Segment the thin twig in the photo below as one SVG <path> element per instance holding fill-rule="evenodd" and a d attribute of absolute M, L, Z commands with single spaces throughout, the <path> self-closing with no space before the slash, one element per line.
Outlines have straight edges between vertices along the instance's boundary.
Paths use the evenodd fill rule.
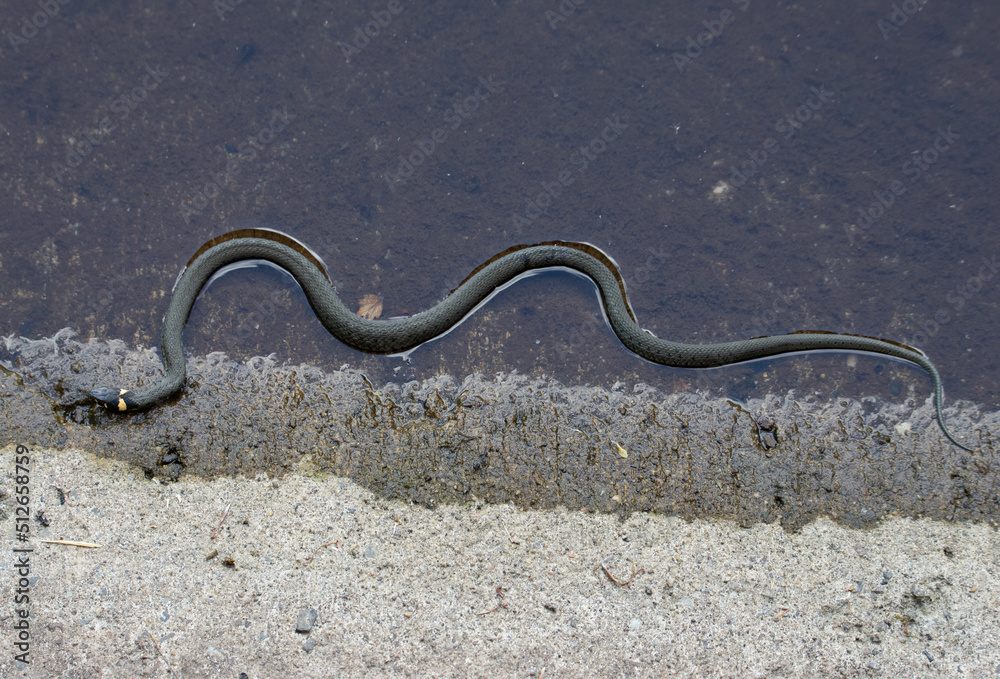
<path fill-rule="evenodd" d="M 169 662 L 166 657 L 163 653 L 157 641 L 149 629 L 147 624 L 145 626 L 148 634 L 150 638 L 153 642 L 156 649 L 161 658 L 167 666 L 168 673 L 172 674 L 172 668 Z"/>
<path fill-rule="evenodd" d="M 313 559 L 320 549 L 333 545 L 335 545 L 337 550 L 340 550 L 340 540 L 334 540 L 321 545 L 315 549 L 311 556 L 306 559 L 304 563 L 310 563 Z"/>
<path fill-rule="evenodd" d="M 213 529 L 211 535 L 211 539 L 213 540 L 217 538 L 221 529 L 222 525 L 226 518 L 230 509 L 231 505 L 228 505 L 224 511 L 217 527 Z"/>
<path fill-rule="evenodd" d="M 503 601 L 504 596 L 503 592 L 503 588 L 501 586 L 497 586 L 496 590 L 496 594 L 498 601 L 497 605 L 490 609 L 486 611 L 474 613 L 477 615 L 484 615 L 495 611 L 501 608 L 508 608 L 508 604 Z"/>
<path fill-rule="evenodd" d="M 517 545 L 521 544 L 513 539 L 502 518 L 501 519 L 501 525 L 505 532 L 507 536 L 510 543 Z"/>
<path fill-rule="evenodd" d="M 619 580 L 612 574 L 606 565 L 602 562 L 600 565 L 609 579 L 617 585 L 621 587 L 629 585 L 636 575 L 645 573 L 644 569 L 636 570 L 635 566 L 633 563 L 631 576 L 626 580 Z"/>
<path fill-rule="evenodd" d="M 102 548 L 101 544 L 67 540 L 60 539 L 58 540 L 53 540 L 43 539 L 38 542 L 50 544 L 57 544 L 87 548 Z"/>

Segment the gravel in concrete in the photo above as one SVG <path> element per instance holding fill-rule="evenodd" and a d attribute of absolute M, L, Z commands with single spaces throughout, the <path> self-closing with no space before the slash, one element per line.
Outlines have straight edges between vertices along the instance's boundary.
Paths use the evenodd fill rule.
<path fill-rule="evenodd" d="M 0 554 L 0 590 L 4 599 L 0 675 L 38 677 L 166 677 L 212 677 L 406 677 L 901 676 L 987 676 L 1000 670 L 998 543 L 994 526 L 895 518 L 867 530 L 850 529 L 820 518 L 794 533 L 766 523 L 743 529 L 727 521 L 691 521 L 637 512 L 623 523 L 614 516 L 562 510 L 528 511 L 476 502 L 433 509 L 380 499 L 349 480 L 295 472 L 283 478 L 190 478 L 164 485 L 125 463 L 100 459 L 84 452 L 32 450 L 31 469 L 30 666 L 14 662 L 11 613 L 16 578 L 11 547 Z M 14 446 L 3 449 L 2 522 L 6 545 L 14 532 Z M 58 538 L 101 544 L 95 549 L 38 542 Z M 316 620 L 302 633 L 302 612 Z M 40 510 L 50 523 L 44 528 L 34 517 Z"/>

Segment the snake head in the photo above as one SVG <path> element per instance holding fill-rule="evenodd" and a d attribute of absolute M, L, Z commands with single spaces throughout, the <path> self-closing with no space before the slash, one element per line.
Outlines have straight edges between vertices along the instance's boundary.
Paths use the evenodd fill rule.
<path fill-rule="evenodd" d="M 108 410 L 121 412 L 134 408 L 136 404 L 129 391 L 124 389 L 116 390 L 111 388 L 101 387 L 90 392 L 90 395 Z"/>

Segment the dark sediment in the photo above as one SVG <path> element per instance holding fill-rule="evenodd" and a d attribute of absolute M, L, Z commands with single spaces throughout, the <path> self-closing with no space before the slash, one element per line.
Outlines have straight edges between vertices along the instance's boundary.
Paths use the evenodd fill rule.
<path fill-rule="evenodd" d="M 298 468 L 350 477 L 382 495 L 430 505 L 474 500 L 623 513 L 651 511 L 693 518 L 729 518 L 745 525 L 779 520 L 790 530 L 824 514 L 850 526 L 869 525 L 888 515 L 996 522 L 1000 517 L 1000 495 L 996 478 L 998 413 L 983 414 L 972 404 L 952 405 L 945 414 L 954 432 L 982 452 L 973 456 L 950 445 L 938 429 L 930 401 L 892 405 L 876 399 L 828 401 L 800 392 L 741 403 L 692 393 L 666 394 L 647 386 L 571 387 L 518 375 L 441 377 L 417 383 L 373 385 L 357 370 L 326 372 L 307 366 L 280 366 L 267 357 L 236 364 L 220 353 L 188 360 L 189 375 L 183 392 L 171 402 L 141 414 L 109 414 L 88 402 L 86 392 L 97 385 L 139 386 L 160 378 L 160 361 L 155 351 L 133 351 L 120 342 L 80 342 L 64 331 L 47 340 L 0 339 L 0 416 L 8 443 L 53 447 L 82 447 L 135 465 L 167 481 L 187 472 L 201 476 L 279 474 Z"/>

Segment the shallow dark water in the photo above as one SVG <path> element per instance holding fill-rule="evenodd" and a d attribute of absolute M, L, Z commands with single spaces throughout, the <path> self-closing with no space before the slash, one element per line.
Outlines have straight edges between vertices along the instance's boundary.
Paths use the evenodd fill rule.
<path fill-rule="evenodd" d="M 83 338 L 122 339 L 130 346 L 155 346 L 171 286 L 187 259 L 205 240 L 231 229 L 261 226 L 283 230 L 323 256 L 346 300 L 380 294 L 387 316 L 425 309 L 441 298 L 480 262 L 515 243 L 560 239 L 593 242 L 619 262 L 639 321 L 662 337 L 700 343 L 813 328 L 884 337 L 918 345 L 938 364 L 950 400 L 969 399 L 988 412 L 1000 408 L 1000 367 L 994 350 L 1000 297 L 996 127 L 999 8 L 993 3 L 927 4 L 911 15 L 892 15 L 900 3 L 855 1 L 823 5 L 722 0 L 714 5 L 584 4 L 561 21 L 558 3 L 408 4 L 334 5 L 184 2 L 140 8 L 126 3 L 68 3 L 36 33 L 18 40 L 26 6 L 0 2 L 0 126 L 0 178 L 5 186 L 0 235 L 0 334 L 44 339 L 69 326 Z M 828 354 L 771 360 L 702 373 L 650 365 L 625 352 L 605 325 L 589 284 L 560 273 L 532 278 L 505 292 L 457 331 L 415 352 L 412 363 L 357 354 L 331 339 L 314 319 L 299 290 L 278 273 L 257 270 L 226 275 L 198 302 L 185 337 L 194 356 L 222 350 L 237 359 L 274 353 L 279 362 L 361 367 L 376 383 L 513 370 L 575 384 L 649 383 L 666 392 L 700 388 L 741 400 L 797 389 L 825 398 L 877 396 L 896 403 L 929 395 L 929 381 L 919 372 L 871 357 Z M 382 20 L 367 43 L 365 25 Z"/>

